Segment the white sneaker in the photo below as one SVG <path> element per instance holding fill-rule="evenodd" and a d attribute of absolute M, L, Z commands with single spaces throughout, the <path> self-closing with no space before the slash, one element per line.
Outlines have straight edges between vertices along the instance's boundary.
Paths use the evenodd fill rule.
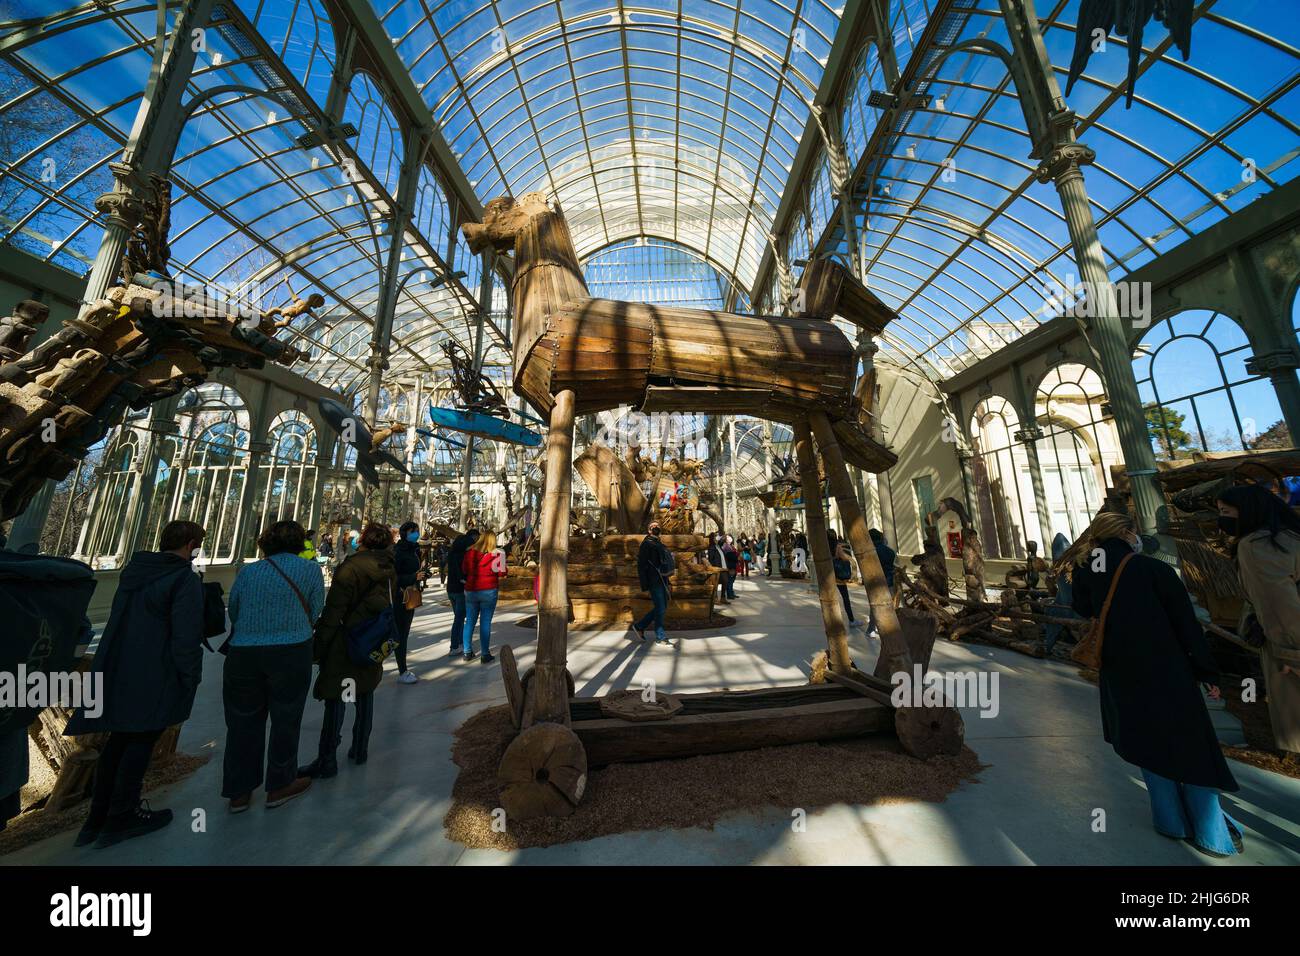
<path fill-rule="evenodd" d="M 413 672 L 408 670 L 397 677 L 397 682 L 405 684 L 412 684 L 417 683 L 419 679 Z"/>

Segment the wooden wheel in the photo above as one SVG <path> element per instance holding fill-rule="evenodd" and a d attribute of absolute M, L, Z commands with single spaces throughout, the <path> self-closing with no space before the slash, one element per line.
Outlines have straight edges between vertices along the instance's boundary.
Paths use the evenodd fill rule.
<path fill-rule="evenodd" d="M 964 723 L 958 711 L 951 707 L 906 706 L 895 709 L 895 730 L 900 743 L 908 754 L 922 760 L 940 754 L 954 756 L 960 753 L 964 739 Z"/>
<path fill-rule="evenodd" d="M 576 696 L 576 687 L 575 680 L 566 667 L 565 673 L 566 683 L 569 697 L 572 698 Z M 522 687 L 526 691 L 529 683 L 532 679 L 536 668 L 530 667 L 523 674 L 521 680 Z"/>
<path fill-rule="evenodd" d="M 522 731 L 505 751 L 498 769 L 498 780 L 500 797 L 508 819 L 524 820 L 545 816 L 566 816 L 571 814 L 581 799 L 587 782 L 587 759 L 581 741 L 571 729 L 555 723 L 538 723 Z"/>
<path fill-rule="evenodd" d="M 503 645 L 498 652 L 501 664 L 502 677 L 510 710 L 512 724 L 517 729 L 521 728 L 524 708 L 524 689 L 519 676 L 513 651 L 511 645 Z"/>

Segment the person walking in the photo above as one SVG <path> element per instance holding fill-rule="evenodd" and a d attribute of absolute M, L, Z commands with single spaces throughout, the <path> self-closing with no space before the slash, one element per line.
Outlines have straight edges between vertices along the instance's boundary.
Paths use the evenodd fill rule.
<path fill-rule="evenodd" d="M 450 646 L 447 657 L 455 657 L 464 654 L 464 626 L 466 609 L 463 565 L 465 554 L 477 540 L 479 535 L 477 530 L 471 528 L 455 538 L 448 549 L 444 563 L 446 592 L 453 608 L 453 620 L 450 635 Z"/>
<path fill-rule="evenodd" d="M 228 607 L 231 628 L 223 674 L 223 701 L 227 734 L 223 763 L 223 793 L 233 814 L 248 810 L 253 791 L 265 781 L 266 808 L 275 808 L 307 791 L 312 780 L 298 775 L 298 754 L 301 724 L 312 675 L 312 633 L 325 604 L 324 580 L 319 565 L 298 553 L 306 533 L 296 521 L 279 521 L 267 528 L 257 541 L 264 558 L 241 569 L 232 587 Z M 270 722 L 269 746 L 267 740 L 267 718 Z"/>
<path fill-rule="evenodd" d="M 896 552 L 888 544 L 883 534 L 879 529 L 871 528 L 868 533 L 877 555 L 887 585 L 892 593 L 894 581 L 896 558 Z M 878 634 L 878 626 L 874 616 L 874 612 L 869 606 L 868 634 Z"/>
<path fill-rule="evenodd" d="M 738 561 L 738 572 L 741 577 L 748 578 L 748 574 L 749 566 L 753 559 L 750 542 L 750 540 L 746 535 L 742 535 L 737 544 L 739 554 Z"/>
<path fill-rule="evenodd" d="M 1188 594 L 1174 569 L 1160 560 L 1140 553 L 1142 545 L 1132 518 L 1126 513 L 1102 512 L 1087 530 L 1088 545 L 1076 557 L 1071 573 L 1073 609 L 1085 619 L 1102 619 L 1099 695 L 1104 737 L 1120 758 L 1140 768 L 1146 784 L 1155 830 L 1168 837 L 1186 840 L 1201 852 L 1224 857 L 1242 851 L 1241 827 L 1222 808 L 1218 791 L 1239 789 L 1219 746 L 1198 682 L 1204 684 L 1211 699 L 1220 699 L 1220 677 Z"/>
<path fill-rule="evenodd" d="M 1238 566 L 1240 579 L 1264 638 L 1260 651 L 1271 727 L 1277 748 L 1287 753 L 1287 762 L 1293 765 L 1300 761 L 1300 593 L 1296 590 L 1300 577 L 1300 519 L 1283 500 L 1259 486 L 1238 486 L 1225 491 L 1218 496 L 1219 528 L 1233 540 L 1232 550 Z"/>
<path fill-rule="evenodd" d="M 188 720 L 203 670 L 203 588 L 191 564 L 205 537 L 205 529 L 192 521 L 172 521 L 162 529 L 158 552 L 136 551 L 121 573 L 107 623 L 90 669 L 102 691 L 102 705 L 93 717 L 82 708 L 75 711 L 64 730 L 64 735 L 109 734 L 96 763 L 89 814 L 74 843 L 102 848 L 161 829 L 174 819 L 171 809 L 154 811 L 140 795 L 154 746 L 165 729 Z"/>
<path fill-rule="evenodd" d="M 480 630 L 481 664 L 491 664 L 495 659 L 490 652 L 491 621 L 497 604 L 499 583 L 507 574 L 505 553 L 498 548 L 495 532 L 489 530 L 483 532 L 465 555 L 461 565 L 464 578 L 465 619 L 463 635 L 463 659 L 470 662 L 476 656 L 473 652 L 473 634 L 476 620 Z"/>
<path fill-rule="evenodd" d="M 852 555 L 845 541 L 838 539 L 833 550 L 833 567 L 837 588 L 841 597 L 850 627 L 858 626 L 853 610 L 849 590 L 849 585 L 852 581 L 853 575 Z"/>
<path fill-rule="evenodd" d="M 357 552 L 348 557 L 337 570 L 315 633 L 313 650 L 319 670 L 313 693 L 315 698 L 324 702 L 325 710 L 316 760 L 299 771 L 301 776 L 327 779 L 338 774 L 337 756 L 348 700 L 354 701 L 353 740 L 347 756 L 359 765 L 366 762 L 373 717 L 373 693 L 382 679 L 382 663 L 371 660 L 359 665 L 348 655 L 348 633 L 391 608 L 396 590 L 396 571 L 391 547 L 393 534 L 387 526 L 371 523 L 359 535 Z"/>
<path fill-rule="evenodd" d="M 661 541 L 661 525 L 656 521 L 652 521 L 638 551 L 637 564 L 640 589 L 651 597 L 652 607 L 643 617 L 633 623 L 633 628 L 641 641 L 645 641 L 645 631 L 653 623 L 655 627 L 656 643 L 660 645 L 673 646 L 665 631 L 665 618 L 670 596 L 670 579 L 675 569 L 675 557 Z"/>
<path fill-rule="evenodd" d="M 400 526 L 397 541 L 393 549 L 395 569 L 397 577 L 397 593 L 394 605 L 394 612 L 399 641 L 394 653 L 398 672 L 397 682 L 404 684 L 415 684 L 418 680 L 418 676 L 407 668 L 407 650 L 415 609 L 406 607 L 405 588 L 417 587 L 422 583 L 421 556 L 419 545 L 420 535 L 418 523 L 408 520 Z"/>

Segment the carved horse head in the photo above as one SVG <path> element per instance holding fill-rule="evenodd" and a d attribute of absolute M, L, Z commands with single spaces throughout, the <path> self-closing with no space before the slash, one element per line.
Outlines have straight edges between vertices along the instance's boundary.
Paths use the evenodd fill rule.
<path fill-rule="evenodd" d="M 541 192 L 529 192 L 518 200 L 508 195 L 495 198 L 486 203 L 482 223 L 464 223 L 461 228 L 471 252 L 477 254 L 490 247 L 499 253 L 511 252 L 514 248 L 515 238 L 524 225 L 535 216 L 552 211 L 545 194 Z"/>

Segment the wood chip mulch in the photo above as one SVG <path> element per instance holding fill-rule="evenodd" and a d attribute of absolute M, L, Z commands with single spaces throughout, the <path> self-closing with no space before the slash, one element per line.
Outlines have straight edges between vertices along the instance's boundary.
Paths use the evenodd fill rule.
<path fill-rule="evenodd" d="M 790 814 L 797 808 L 809 811 L 834 804 L 883 804 L 918 801 L 941 802 L 964 782 L 974 782 L 984 766 L 968 747 L 955 757 L 936 757 L 923 762 L 904 754 L 891 736 L 821 744 L 811 743 L 674 760 L 614 765 L 590 772 L 582 802 L 570 817 L 507 822 L 504 833 L 493 829 L 493 810 L 499 806 L 496 773 L 501 755 L 515 735 L 505 705 L 485 709 L 467 720 L 456 732 L 452 758 L 461 769 L 453 788 L 453 803 L 443 823 L 449 838 L 472 848 L 511 850 L 576 842 L 619 833 L 702 826 L 711 829 L 724 815 L 775 808 Z"/>
<path fill-rule="evenodd" d="M 58 813 L 51 813 L 39 808 L 30 809 L 10 820 L 7 827 L 0 832 L 0 856 L 33 844 L 60 833 L 80 828 L 85 821 L 91 803 L 88 799 Z M 177 782 L 206 764 L 212 754 L 192 755 L 177 752 L 167 762 L 151 764 L 145 776 L 143 791 L 147 799 L 151 790 Z"/>

